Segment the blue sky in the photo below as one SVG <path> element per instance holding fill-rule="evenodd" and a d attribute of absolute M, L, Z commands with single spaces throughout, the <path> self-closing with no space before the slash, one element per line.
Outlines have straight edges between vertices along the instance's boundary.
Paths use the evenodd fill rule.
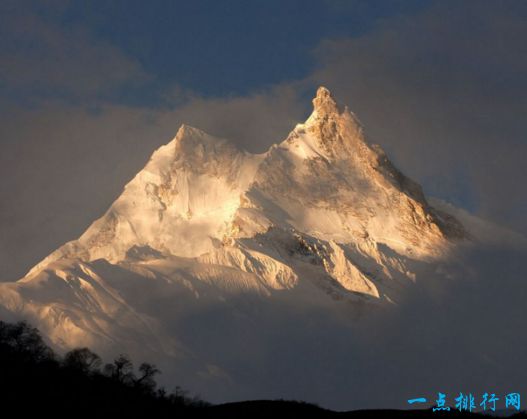
<path fill-rule="evenodd" d="M 116 83 L 108 89 L 97 92 L 100 99 L 154 106 L 167 103 L 163 92 L 176 86 L 206 96 L 242 95 L 280 83 L 302 79 L 311 73 L 316 64 L 312 51 L 322 39 L 357 37 L 370 32 L 379 20 L 399 15 L 411 15 L 424 9 L 431 3 L 425 0 L 389 1 L 300 1 L 296 0 L 282 1 L 164 1 L 145 2 L 120 0 L 110 2 L 58 1 L 42 4 L 38 2 L 8 2 L 3 5 L 5 19 L 26 27 L 23 35 L 17 30 L 4 32 L 4 43 L 11 46 L 13 55 L 46 53 L 46 46 L 39 38 L 38 28 L 31 39 L 32 24 L 27 22 L 27 16 L 33 16 L 65 38 L 78 36 L 79 31 L 83 31 L 89 42 L 111 45 L 139 67 L 144 77 L 138 77 L 125 84 Z M 13 90 L 9 83 L 3 86 L 18 100 L 23 100 L 27 95 L 30 99 L 37 95 L 67 97 L 69 92 L 53 91 L 44 79 L 38 86 L 32 85 L 32 90 Z"/>
<path fill-rule="evenodd" d="M 48 18 L 65 28 L 80 25 L 87 27 L 97 37 L 107 40 L 138 61 L 147 73 L 154 78 L 153 83 L 161 89 L 166 84 L 178 84 L 205 95 L 222 95 L 245 94 L 253 89 L 305 77 L 315 66 L 311 51 L 321 39 L 359 36 L 369 31 L 378 19 L 400 14 L 412 14 L 426 7 L 427 1 L 284 1 L 176 1 L 154 1 L 146 7 L 143 1 L 121 1 L 107 2 L 74 2 L 59 16 L 51 14 Z"/>
<path fill-rule="evenodd" d="M 161 1 L 1 0 L 0 5 L 0 281 L 16 280 L 63 243 L 76 238 L 116 200 L 126 183 L 143 167 L 154 150 L 171 140 L 182 123 L 193 125 L 253 152 L 262 152 L 284 139 L 296 124 L 309 115 L 316 86 L 327 85 L 337 100 L 354 111 L 363 124 L 368 141 L 380 144 L 400 170 L 423 185 L 425 192 L 526 236 L 527 232 L 527 120 L 527 0 L 401 0 Z M 419 365 L 417 383 L 461 385 L 472 372 L 482 386 L 522 386 L 522 363 L 514 364 L 521 342 L 524 313 L 524 253 L 492 248 L 473 256 L 476 281 L 456 282 L 453 295 L 431 305 L 425 287 L 415 289 L 415 304 L 406 305 L 396 317 L 390 315 L 381 321 L 393 347 L 411 357 L 398 366 Z M 383 340 L 376 353 L 366 346 L 363 361 L 347 366 L 371 378 L 371 361 L 392 370 L 400 359 L 397 351 L 387 351 Z M 474 352 L 480 349 L 481 339 L 485 339 L 485 363 L 494 356 L 496 377 L 472 363 Z M 433 347 L 442 347 L 440 359 L 455 359 L 449 368 L 442 368 L 437 378 L 425 368 L 436 359 Z M 390 386 L 383 368 L 361 391 L 374 394 L 378 383 Z M 400 325 L 410 325 L 415 341 L 400 333 Z M 423 348 L 422 357 L 414 358 L 415 348 Z"/>
<path fill-rule="evenodd" d="M 250 151 L 260 152 L 286 137 L 291 128 L 310 113 L 310 99 L 318 85 L 326 85 L 340 102 L 349 106 L 363 122 L 369 141 L 380 144 L 401 170 L 422 184 L 426 192 L 518 231 L 527 232 L 527 199 L 523 185 L 527 182 L 525 124 L 523 116 L 527 108 L 527 1 L 514 1 L 276 1 L 132 1 L 97 2 L 57 0 L 46 2 L 4 0 L 0 5 L 0 151 L 0 279 L 14 279 L 55 248 L 78 235 L 111 204 L 126 182 L 142 167 L 154 149 L 169 141 L 183 122 L 231 140 Z"/>

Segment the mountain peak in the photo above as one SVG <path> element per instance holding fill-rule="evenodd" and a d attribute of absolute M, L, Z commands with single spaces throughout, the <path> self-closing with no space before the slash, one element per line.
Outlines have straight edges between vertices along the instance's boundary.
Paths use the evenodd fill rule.
<path fill-rule="evenodd" d="M 182 123 L 178 130 L 176 134 L 175 139 L 180 140 L 184 138 L 196 136 L 206 136 L 204 135 L 210 136 L 200 129 L 196 128 L 184 123 Z"/>
<path fill-rule="evenodd" d="M 313 100 L 313 104 L 314 110 L 317 114 L 321 115 L 328 114 L 339 113 L 338 105 L 332 96 L 330 91 L 324 86 L 320 86 L 317 90 L 315 98 Z"/>
<path fill-rule="evenodd" d="M 397 170 L 380 149 L 369 145 L 355 116 L 344 108 L 340 110 L 328 89 L 320 86 L 313 101 L 314 111 L 306 123 L 297 125 L 285 141 L 262 154 L 255 155 L 238 149 L 227 141 L 183 124 L 174 139 L 154 152 L 147 164 L 126 186 L 104 215 L 93 223 L 78 239 L 65 244 L 36 266 L 17 284 L 0 284 L 0 312 L 34 319 L 53 343 L 61 348 L 90 346 L 97 350 L 132 343 L 153 353 L 171 356 L 181 347 L 193 359 L 211 359 L 215 356 L 192 346 L 198 339 L 173 335 L 188 318 L 208 320 L 208 315 L 225 306 L 237 326 L 239 318 L 251 318 L 241 310 L 256 301 L 252 296 L 241 305 L 245 295 L 264 296 L 277 302 L 291 301 L 292 307 L 301 307 L 300 300 L 317 307 L 331 307 L 326 298 L 357 303 L 358 314 L 368 302 L 397 302 L 404 284 L 413 282 L 427 271 L 426 264 L 440 261 L 442 265 L 429 265 L 435 271 L 449 272 L 442 263 L 452 247 L 451 240 L 465 237 L 463 226 L 452 216 L 429 206 L 420 187 Z M 191 377 L 197 377 L 209 367 L 197 363 Z M 220 319 L 231 319 L 220 312 Z M 203 324 L 196 322 L 198 332 Z"/>

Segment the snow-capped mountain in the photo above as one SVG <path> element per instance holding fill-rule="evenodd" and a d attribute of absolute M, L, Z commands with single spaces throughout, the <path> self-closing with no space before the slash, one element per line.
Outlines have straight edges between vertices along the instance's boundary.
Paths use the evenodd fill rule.
<path fill-rule="evenodd" d="M 416 281 L 426 280 L 424 273 L 437 270 L 459 242 L 469 239 L 469 233 L 455 217 L 428 204 L 420 186 L 397 170 L 379 146 L 368 144 L 356 115 L 338 106 L 327 89 L 320 87 L 313 101 L 314 111 L 303 124 L 298 124 L 283 142 L 273 145 L 266 153 L 254 155 L 236 148 L 232 143 L 183 124 L 174 139 L 154 152 L 145 167 L 127 184 L 118 200 L 76 240 L 66 243 L 38 264 L 19 282 L 0 284 L 0 314 L 14 318 L 25 318 L 40 328 L 57 349 L 87 346 L 104 355 L 122 351 L 161 363 L 178 365 L 178 373 L 192 382 L 212 380 L 231 382 L 238 376 L 230 357 L 252 356 L 258 364 L 258 351 L 252 346 L 256 335 L 268 333 L 266 328 L 280 327 L 280 313 L 316 307 L 318 311 L 338 312 L 351 321 L 372 306 L 397 303 L 402 291 Z M 228 344 L 210 330 L 220 322 L 233 333 Z"/>

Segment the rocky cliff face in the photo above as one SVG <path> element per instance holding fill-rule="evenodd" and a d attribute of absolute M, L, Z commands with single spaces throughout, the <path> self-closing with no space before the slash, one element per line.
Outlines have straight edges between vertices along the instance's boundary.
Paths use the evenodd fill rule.
<path fill-rule="evenodd" d="M 14 318 L 27 318 L 41 328 L 56 347 L 89 346 L 105 354 L 121 347 L 134 354 L 161 355 L 185 360 L 185 368 L 201 368 L 208 351 L 199 355 L 181 322 L 197 318 L 219 305 L 230 314 L 226 317 L 237 324 L 240 318 L 259 324 L 253 308 L 268 304 L 307 305 L 330 311 L 343 309 L 351 319 L 371 305 L 397 302 L 402 289 L 417 280 L 426 280 L 421 273 L 442 263 L 459 240 L 469 235 L 454 217 L 429 205 L 420 186 L 395 168 L 380 147 L 369 144 L 355 115 L 339 107 L 327 89 L 320 87 L 313 101 L 314 111 L 305 123 L 297 125 L 285 140 L 258 156 L 239 150 L 226 140 L 215 138 L 195 128 L 182 126 L 173 140 L 153 153 L 152 157 L 100 219 L 94 222 L 81 237 L 60 247 L 17 282 L 0 284 L 0 306 Z"/>

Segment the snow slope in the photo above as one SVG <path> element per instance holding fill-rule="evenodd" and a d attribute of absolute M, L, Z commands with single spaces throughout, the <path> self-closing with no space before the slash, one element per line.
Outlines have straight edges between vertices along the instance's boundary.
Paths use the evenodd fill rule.
<path fill-rule="evenodd" d="M 327 89 L 320 87 L 313 101 L 314 111 L 304 124 L 298 124 L 285 140 L 264 153 L 257 156 L 238 149 L 226 140 L 214 137 L 184 124 L 171 142 L 155 151 L 146 166 L 126 186 L 118 200 L 77 239 L 62 246 L 38 264 L 18 283 L 0 283 L 0 308 L 15 318 L 26 318 L 38 326 L 59 350 L 87 345 L 105 356 L 124 350 L 136 356 L 172 365 L 178 359 L 179 372 L 198 388 L 207 379 L 224 383 L 232 381 L 227 352 L 220 356 L 215 352 L 224 337 L 209 337 L 211 341 L 201 341 L 198 331 L 220 318 L 237 331 L 231 339 L 247 346 L 248 355 L 259 352 L 249 344 L 267 329 L 279 326 L 281 320 L 273 318 L 281 310 L 319 310 L 338 313 L 349 321 L 368 312 L 368 307 L 397 303 L 404 288 L 440 267 L 459 242 L 470 238 L 464 227 L 447 210 L 430 207 L 419 185 L 398 171 L 379 147 L 369 144 L 355 115 L 338 106 Z"/>

